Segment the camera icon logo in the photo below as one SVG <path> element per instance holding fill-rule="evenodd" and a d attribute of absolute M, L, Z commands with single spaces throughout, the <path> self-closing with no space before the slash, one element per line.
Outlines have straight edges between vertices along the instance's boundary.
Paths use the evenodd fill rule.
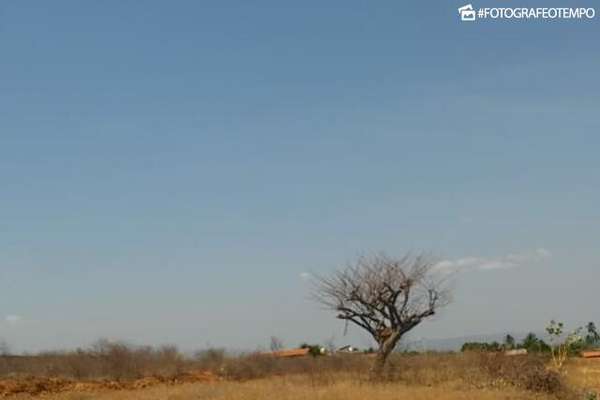
<path fill-rule="evenodd" d="M 476 13 L 474 9 L 473 8 L 472 4 L 468 4 L 459 8 L 458 7 L 458 12 L 462 21 L 475 21 L 476 17 Z"/>

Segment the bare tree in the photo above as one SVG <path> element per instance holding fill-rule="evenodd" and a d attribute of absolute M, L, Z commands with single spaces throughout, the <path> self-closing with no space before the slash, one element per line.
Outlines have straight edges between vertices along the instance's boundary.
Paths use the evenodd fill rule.
<path fill-rule="evenodd" d="M 270 348 L 272 352 L 279 351 L 283 349 L 284 345 L 283 346 L 283 341 L 279 338 L 275 336 L 271 336 L 270 341 Z"/>
<path fill-rule="evenodd" d="M 10 347 L 6 341 L 2 339 L 0 339 L 0 356 L 6 356 L 11 355 L 11 351 Z"/>
<path fill-rule="evenodd" d="M 335 339 L 335 338 L 333 335 L 324 341 L 325 348 L 328 354 L 334 354 L 336 350 Z"/>
<path fill-rule="evenodd" d="M 383 254 L 368 257 L 360 257 L 355 264 L 350 264 L 328 276 L 317 276 L 314 281 L 313 295 L 317 301 L 325 306 L 338 312 L 337 318 L 350 322 L 367 331 L 378 344 L 377 356 L 371 371 L 373 378 L 382 376 L 387 359 L 405 333 L 417 326 L 425 319 L 434 315 L 439 307 L 447 304 L 449 297 L 442 276 L 437 275 L 433 258 L 423 254 L 415 256 L 409 254 L 399 259 L 391 258 Z"/>

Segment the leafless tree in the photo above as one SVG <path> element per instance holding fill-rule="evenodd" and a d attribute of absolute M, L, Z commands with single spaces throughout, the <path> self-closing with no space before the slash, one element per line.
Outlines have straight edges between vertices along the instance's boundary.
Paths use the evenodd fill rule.
<path fill-rule="evenodd" d="M 272 352 L 279 351 L 283 349 L 284 345 L 283 346 L 283 341 L 279 338 L 275 336 L 271 336 L 270 341 L 270 348 Z"/>
<path fill-rule="evenodd" d="M 0 356 L 7 356 L 11 354 L 10 346 L 8 344 L 5 340 L 1 339 L 0 340 Z"/>
<path fill-rule="evenodd" d="M 335 339 L 335 338 L 336 337 L 332 336 L 330 337 L 324 341 L 325 348 L 328 354 L 334 354 L 336 350 Z"/>
<path fill-rule="evenodd" d="M 375 361 L 371 371 L 373 377 L 377 378 L 381 377 L 388 358 L 404 334 L 418 325 L 425 319 L 435 314 L 439 307 L 446 305 L 449 299 L 447 287 L 442 276 L 436 273 L 434 258 L 424 254 L 414 256 L 410 254 L 398 259 L 389 257 L 383 254 L 367 257 L 363 257 L 328 276 L 316 276 L 313 282 L 313 296 L 319 303 L 338 312 L 337 318 L 350 322 L 367 331 L 379 345 Z"/>

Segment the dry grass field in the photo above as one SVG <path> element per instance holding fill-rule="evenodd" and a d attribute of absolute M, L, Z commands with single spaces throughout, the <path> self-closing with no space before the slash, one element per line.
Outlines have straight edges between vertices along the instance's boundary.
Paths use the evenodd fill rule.
<path fill-rule="evenodd" d="M 28 364 L 29 374 L 22 364 L 20 374 L 5 374 L 0 380 L 0 396 L 13 399 L 108 400 L 134 399 L 145 400 L 169 399 L 174 400 L 203 399 L 226 400 L 280 399 L 284 400 L 317 399 L 330 400 L 376 399 L 389 400 L 401 398 L 420 399 L 528 399 L 587 400 L 593 398 L 589 393 L 600 390 L 600 359 L 570 359 L 563 374 L 555 374 L 546 369 L 546 360 L 537 356 L 509 357 L 498 354 L 444 354 L 394 355 L 385 381 L 378 383 L 369 382 L 366 377 L 371 358 L 363 355 L 354 356 L 283 359 L 253 355 L 230 358 L 213 355 L 193 360 L 182 360 L 176 357 L 157 354 L 163 364 L 145 354 L 142 360 L 134 358 L 128 361 L 146 375 L 134 377 L 135 370 L 124 370 L 121 364 L 134 355 L 119 354 L 121 363 L 113 360 L 107 365 L 120 368 L 116 370 L 103 369 L 104 364 L 95 358 L 93 362 L 80 355 L 47 356 L 41 359 L 30 358 L 23 364 Z M 68 366 L 77 366 L 74 374 L 68 372 Z"/>
<path fill-rule="evenodd" d="M 589 388 L 594 390 L 598 393 L 600 393 L 600 358 L 596 359 L 578 359 L 570 359 L 566 373 L 566 379 L 569 384 L 578 387 Z"/>
<path fill-rule="evenodd" d="M 537 400 L 562 398 L 554 394 L 533 392 L 513 387 L 477 388 L 454 383 L 448 383 L 435 386 L 423 386 L 396 382 L 375 384 L 358 381 L 351 376 L 339 374 L 334 381 L 326 384 L 316 383 L 309 375 L 280 376 L 241 382 L 223 382 L 184 384 L 174 386 L 160 385 L 146 389 L 132 390 L 98 390 L 94 392 L 72 391 L 44 396 L 44 398 L 62 400 L 124 400 L 128 399 L 151 400 L 189 400 L 193 399 L 222 400 L 249 400 L 270 399 L 293 400 L 352 400 L 375 399 L 388 400 L 402 398 L 429 400 L 438 399 L 476 399 L 487 400 L 524 399 Z M 15 399 L 34 399 L 34 396 L 25 394 L 11 397 Z M 576 397 L 584 399 L 583 395 Z"/>
<path fill-rule="evenodd" d="M 196 399 L 219 400 L 262 400 L 267 399 L 290 400 L 355 400 L 374 399 L 389 400 L 402 398 L 420 400 L 457 399 L 490 400 L 521 399 L 525 400 L 544 399 L 556 399 L 553 395 L 533 393 L 512 388 L 496 389 L 458 389 L 451 386 L 442 385 L 435 387 L 413 386 L 400 383 L 374 384 L 362 383 L 341 375 L 336 382 L 325 385 L 314 385 L 309 376 L 293 376 L 291 377 L 275 377 L 245 382 L 225 382 L 201 384 L 188 384 L 177 386 L 159 386 L 143 390 L 108 391 L 91 393 L 79 392 L 69 392 L 46 396 L 43 398 L 66 400 L 126 400 L 130 399 L 147 400 L 189 400 Z M 36 397 L 26 395 L 12 397 L 18 399 L 31 399 Z"/>

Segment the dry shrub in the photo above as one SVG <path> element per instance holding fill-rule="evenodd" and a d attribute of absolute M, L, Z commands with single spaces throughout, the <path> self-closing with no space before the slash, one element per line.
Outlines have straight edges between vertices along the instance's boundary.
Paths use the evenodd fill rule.
<path fill-rule="evenodd" d="M 569 397 L 573 394 L 561 375 L 547 368 L 547 359 L 536 355 L 509 357 L 499 353 L 471 353 L 451 354 L 430 353 L 432 354 L 406 355 L 395 354 L 391 359 L 386 375 L 387 381 L 400 381 L 409 385 L 433 386 L 444 385 L 450 385 L 459 388 L 492 388 L 501 389 L 509 387 L 514 387 L 538 393 L 554 394 L 564 397 Z"/>
<path fill-rule="evenodd" d="M 547 393 L 560 393 L 566 391 L 566 385 L 561 375 L 554 371 L 547 368 L 547 358 L 535 355 L 510 357 L 499 354 L 479 354 L 479 362 L 482 369 L 487 373 L 489 377 L 498 379 L 509 384 L 531 391 Z"/>
<path fill-rule="evenodd" d="M 0 355 L 0 376 L 4 376 L 8 374 L 12 371 L 11 365 L 10 356 L 2 355 Z"/>
<path fill-rule="evenodd" d="M 202 350 L 195 353 L 194 357 L 197 369 L 205 369 L 217 372 L 221 370 L 224 366 L 226 357 L 226 353 L 224 349 L 218 348 L 210 348 L 208 349 Z"/>
<path fill-rule="evenodd" d="M 277 375 L 286 375 L 299 374 L 308 375 L 314 383 L 324 383 L 333 382 L 337 379 L 335 375 L 340 373 L 353 374 L 361 376 L 366 374 L 370 365 L 370 360 L 363 356 L 352 355 L 344 356 L 311 357 L 285 358 L 278 358 L 267 354 L 253 353 L 234 358 L 226 359 L 224 366 L 220 372 L 227 379 L 242 381 Z"/>
<path fill-rule="evenodd" d="M 400 381 L 409 385 L 435 386 L 440 384 L 453 383 L 460 385 L 469 385 L 475 382 L 480 382 L 483 378 L 482 374 L 478 367 L 477 359 L 467 354 L 439 353 L 424 353 L 422 354 L 395 354 L 390 358 L 388 367 L 385 377 L 387 381 Z"/>
<path fill-rule="evenodd" d="M 272 375 L 278 374 L 278 366 L 279 360 L 271 356 L 257 353 L 247 354 L 236 358 L 227 359 L 220 371 L 227 379 L 242 381 L 253 379 L 262 378 Z"/>
<path fill-rule="evenodd" d="M 150 375 L 164 377 L 174 376 L 184 371 L 184 359 L 175 346 L 167 345 L 155 348 L 149 346 L 135 347 L 119 342 L 112 342 L 103 340 L 96 343 L 93 347 L 90 355 L 99 362 L 101 369 L 100 375 L 118 380 L 129 379 L 135 379 Z"/>
<path fill-rule="evenodd" d="M 22 376 L 54 377 L 78 379 L 100 379 L 129 380 L 149 376 L 169 377 L 182 373 L 186 367 L 186 361 L 175 346 L 162 346 L 157 348 L 133 346 L 120 342 L 100 340 L 89 349 L 79 349 L 74 351 L 60 352 L 46 352 L 35 355 L 25 356 L 10 356 L 0 357 L 0 376 L 7 376 L 11 375 Z"/>

